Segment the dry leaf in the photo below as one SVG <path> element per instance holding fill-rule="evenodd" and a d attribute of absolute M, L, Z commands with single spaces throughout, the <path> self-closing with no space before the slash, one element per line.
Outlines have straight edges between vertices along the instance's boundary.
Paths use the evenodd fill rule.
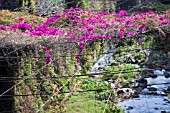
<path fill-rule="evenodd" d="M 168 99 L 170 99 L 170 93 L 168 93 Z"/>
<path fill-rule="evenodd" d="M 167 53 L 168 57 L 170 57 L 170 51 Z"/>

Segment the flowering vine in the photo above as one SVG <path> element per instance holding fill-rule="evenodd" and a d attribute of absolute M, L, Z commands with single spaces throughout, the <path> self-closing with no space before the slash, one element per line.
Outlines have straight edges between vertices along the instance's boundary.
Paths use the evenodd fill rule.
<path fill-rule="evenodd" d="M 133 13 L 131 16 L 127 16 L 126 12 L 122 10 L 116 14 L 111 14 L 106 12 L 102 12 L 84 11 L 78 8 L 71 8 L 68 12 L 64 12 L 61 14 L 56 14 L 53 16 L 49 18 L 45 22 L 34 25 L 36 23 L 25 23 L 23 18 L 19 18 L 17 24 L 14 24 L 9 26 L 5 26 L 1 25 L 0 30 L 9 30 L 18 31 L 24 33 L 30 34 L 30 36 L 38 36 L 42 37 L 47 36 L 59 37 L 68 38 L 73 40 L 77 43 L 78 43 L 80 48 L 79 51 L 79 55 L 77 57 L 78 61 L 81 57 L 81 54 L 83 50 L 84 48 L 84 44 L 90 44 L 93 40 L 102 39 L 119 38 L 117 39 L 125 38 L 129 38 L 134 36 L 139 32 L 143 33 L 152 28 L 170 24 L 170 16 L 168 11 L 167 11 L 163 14 L 158 14 L 151 11 L 133 15 Z M 51 55 L 50 51 L 47 55 L 46 62 L 49 63 Z M 142 44 L 142 37 L 140 37 L 138 44 Z M 165 35 L 164 31 L 160 37 L 164 36 L 165 37 L 166 37 L 166 33 Z M 48 51 L 44 48 L 46 47 L 41 48 L 45 51 Z"/>

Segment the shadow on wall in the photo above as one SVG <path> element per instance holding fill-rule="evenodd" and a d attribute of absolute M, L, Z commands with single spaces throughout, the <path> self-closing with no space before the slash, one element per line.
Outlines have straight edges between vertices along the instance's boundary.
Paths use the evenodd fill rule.
<path fill-rule="evenodd" d="M 8 67 L 8 63 L 5 61 L 0 61 L 0 66 L 1 64 L 0 69 L 0 94 L 4 93 L 6 91 L 14 85 L 14 81 L 12 79 L 8 80 L 10 79 L 3 79 L 3 77 L 12 77 L 13 75 L 12 69 L 13 71 L 13 69 Z M 4 95 L 0 97 L 0 113 L 3 112 L 9 111 L 13 111 L 14 107 L 14 97 L 10 95 L 14 95 L 14 90 L 11 90 L 5 94 Z"/>

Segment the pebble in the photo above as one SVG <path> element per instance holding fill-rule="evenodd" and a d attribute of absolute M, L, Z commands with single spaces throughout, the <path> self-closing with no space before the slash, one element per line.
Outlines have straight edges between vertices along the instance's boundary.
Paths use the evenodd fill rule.
<path fill-rule="evenodd" d="M 132 106 L 128 106 L 126 109 L 126 110 L 130 110 L 134 108 Z"/>
<path fill-rule="evenodd" d="M 132 89 L 128 88 L 122 88 L 118 89 L 117 93 L 118 97 L 122 98 L 127 99 L 131 97 L 132 97 L 132 96 L 134 92 Z"/>
<path fill-rule="evenodd" d="M 170 52 L 169 50 L 167 54 L 168 56 L 170 59 Z"/>
<path fill-rule="evenodd" d="M 170 113 L 170 111 L 161 111 L 161 113 Z"/>
<path fill-rule="evenodd" d="M 133 95 L 131 96 L 134 98 L 139 98 L 140 97 L 139 94 L 141 92 L 135 91 Z"/>
<path fill-rule="evenodd" d="M 170 92 L 170 86 L 168 86 L 167 91 Z"/>
<path fill-rule="evenodd" d="M 151 91 L 156 91 L 158 90 L 154 87 L 149 87 L 148 90 Z"/>
<path fill-rule="evenodd" d="M 147 85 L 142 83 L 138 83 L 138 87 L 146 88 L 147 86 Z"/>
<path fill-rule="evenodd" d="M 151 73 L 147 75 L 152 78 L 157 78 L 158 76 L 158 75 Z"/>
<path fill-rule="evenodd" d="M 161 111 L 161 113 L 168 113 L 165 111 Z"/>
<path fill-rule="evenodd" d="M 160 109 L 155 107 L 155 110 L 159 110 Z"/>
<path fill-rule="evenodd" d="M 164 68 L 166 71 L 170 71 L 170 66 L 169 65 L 167 66 L 168 65 L 164 66 Z"/>
<path fill-rule="evenodd" d="M 144 78 L 149 78 L 150 76 L 146 74 L 147 75 L 143 75 Z"/>
<path fill-rule="evenodd" d="M 147 87 L 147 80 L 142 77 L 143 78 L 141 78 L 137 80 L 138 84 L 138 87 Z"/>
<path fill-rule="evenodd" d="M 159 94 L 155 91 L 149 91 L 151 92 L 147 92 L 147 94 L 151 95 L 155 95 Z"/>
<path fill-rule="evenodd" d="M 165 72 L 162 74 L 166 77 L 164 78 L 169 78 L 170 77 L 170 73 L 166 72 Z"/>

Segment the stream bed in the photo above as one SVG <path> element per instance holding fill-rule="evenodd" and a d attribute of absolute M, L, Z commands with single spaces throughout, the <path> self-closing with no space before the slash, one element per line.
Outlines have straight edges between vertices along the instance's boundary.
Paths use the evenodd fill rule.
<path fill-rule="evenodd" d="M 170 113 L 170 97 L 168 96 L 170 92 L 170 78 L 167 74 L 169 74 L 170 73 L 164 70 L 154 70 L 153 73 L 154 77 L 150 77 L 148 76 L 143 79 L 147 80 L 147 84 L 146 88 L 143 88 L 140 93 L 139 91 L 139 96 L 136 98 L 132 98 L 122 102 L 117 103 L 121 106 L 124 109 L 125 113 Z M 166 73 L 166 77 L 165 78 L 165 73 Z"/>
<path fill-rule="evenodd" d="M 132 87 L 133 90 L 138 92 L 137 96 L 133 96 L 132 98 L 124 100 L 124 101 L 118 103 L 118 104 L 125 112 L 126 113 L 170 113 L 170 63 L 166 63 L 163 65 L 167 68 L 156 69 L 158 68 L 152 68 L 150 67 L 142 69 L 143 70 L 147 72 L 147 74 L 141 77 L 143 78 L 137 78 L 137 82 L 134 83 Z M 103 52 L 108 54 L 102 54 L 98 60 L 91 69 L 89 73 L 99 73 L 103 71 L 113 60 L 113 53 L 115 50 L 113 45 L 111 41 L 108 44 L 107 42 L 106 48 Z M 136 67 L 141 67 L 137 64 L 133 65 L 132 63 L 132 65 Z M 112 87 L 116 86 L 114 84 L 114 83 L 111 83 Z M 96 77 L 100 76 L 98 75 L 94 76 Z M 166 69 L 168 68 L 169 70 Z M 128 88 L 123 88 L 126 89 Z"/>

